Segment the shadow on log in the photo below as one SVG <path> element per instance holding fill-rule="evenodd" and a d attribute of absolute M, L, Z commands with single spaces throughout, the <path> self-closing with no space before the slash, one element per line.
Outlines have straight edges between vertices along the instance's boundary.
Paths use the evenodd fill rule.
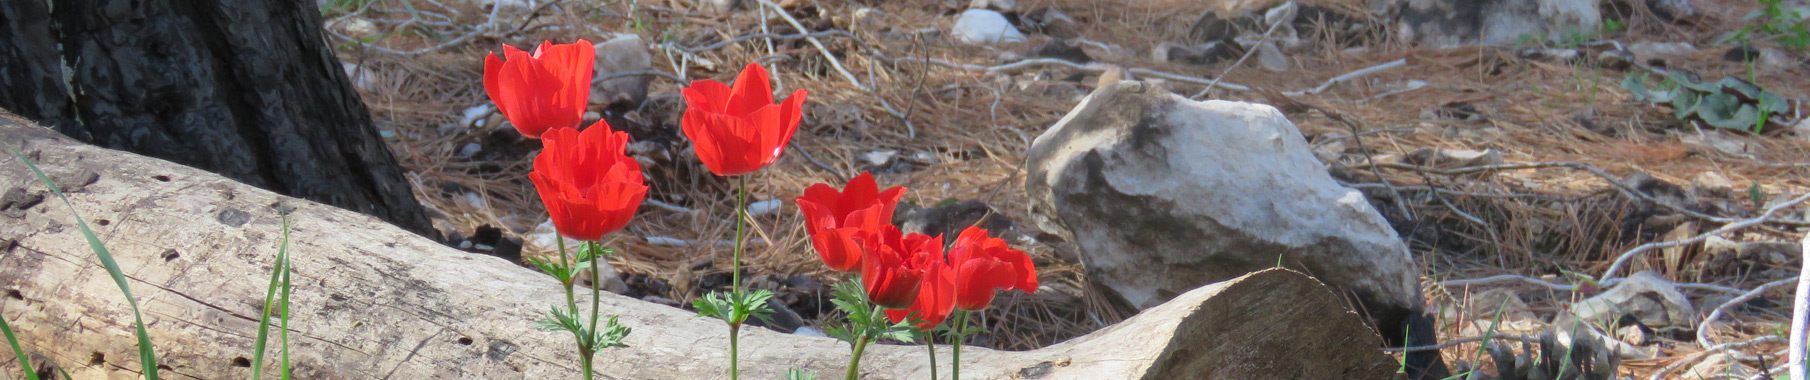
<path fill-rule="evenodd" d="M 0 143 L 34 157 L 50 176 L 68 188 L 75 206 L 112 250 L 138 296 L 168 379 L 244 378 L 268 274 L 282 233 L 275 205 L 294 206 L 292 244 L 295 286 L 290 334 L 297 379 L 575 379 L 577 362 L 569 336 L 532 327 L 550 307 L 564 302 L 560 287 L 549 277 L 496 258 L 459 252 L 362 214 L 282 196 L 209 173 L 155 159 L 84 145 L 0 112 Z M 1321 284 L 1299 273 L 1279 269 L 1259 272 L 1192 290 L 1112 327 L 1037 351 L 1009 352 L 975 348 L 964 350 L 964 373 L 971 379 L 1389 379 L 1398 365 L 1377 349 L 1382 341 Z M 75 227 L 69 208 L 54 200 L 18 159 L 0 158 L 0 191 L 47 197 L 37 203 L 12 202 L 0 217 L 0 314 L 10 321 L 27 348 L 80 378 L 137 377 L 130 311 Z M 727 331 L 719 322 L 666 306 L 605 294 L 601 308 L 634 329 L 624 346 L 600 352 L 597 369 L 611 379 L 725 379 Z M 848 345 L 834 340 L 752 329 L 743 336 L 743 372 L 751 379 L 778 379 L 789 368 L 802 367 L 827 379 L 841 374 L 847 359 Z M 863 360 L 865 379 L 924 379 L 930 373 L 922 346 L 872 346 Z M 0 368 L 18 368 L 6 348 L 0 348 Z"/>

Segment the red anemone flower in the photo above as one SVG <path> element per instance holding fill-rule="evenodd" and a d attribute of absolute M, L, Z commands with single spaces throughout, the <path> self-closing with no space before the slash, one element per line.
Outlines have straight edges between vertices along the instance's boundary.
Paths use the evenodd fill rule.
<path fill-rule="evenodd" d="M 498 58 L 494 53 L 487 56 L 485 64 L 484 87 L 489 97 L 501 112 L 522 135 L 535 139 L 549 129 L 576 128 L 582 123 L 590 92 L 590 83 L 593 78 L 595 54 L 593 45 L 584 39 L 570 44 L 554 44 L 549 41 L 543 43 L 531 54 L 509 45 L 503 45 L 506 60 Z"/>
<path fill-rule="evenodd" d="M 933 260 L 919 286 L 919 292 L 913 303 L 904 309 L 885 309 L 886 316 L 894 323 L 902 322 L 911 317 L 919 318 L 919 322 L 914 324 L 916 328 L 927 331 L 933 329 L 947 319 L 951 313 L 955 303 L 954 297 L 953 280 L 949 276 L 953 273 L 946 264 L 940 260 Z"/>
<path fill-rule="evenodd" d="M 1028 293 L 1034 293 L 1038 286 L 1035 268 L 1027 254 L 1009 247 L 1004 240 L 990 236 L 986 229 L 971 226 L 964 230 L 957 238 L 951 248 L 948 258 L 955 307 L 964 310 L 982 310 L 989 306 L 995 295 L 995 290 L 1018 290 Z"/>
<path fill-rule="evenodd" d="M 636 212 L 647 191 L 639 164 L 624 152 L 629 138 L 626 133 L 611 130 L 606 122 L 600 120 L 581 132 L 572 128 L 558 128 L 548 131 L 543 137 L 544 148 L 534 160 L 534 170 L 529 174 L 559 233 L 564 236 L 581 241 L 596 241 L 606 234 L 623 228 Z"/>
<path fill-rule="evenodd" d="M 864 255 L 861 262 L 863 284 L 870 301 L 883 307 L 895 309 L 906 307 L 913 303 L 918 295 L 920 282 L 924 280 L 924 275 L 934 262 L 943 259 L 942 238 L 913 233 L 903 236 L 896 226 L 887 224 L 874 231 L 864 233 L 857 238 L 864 248 Z"/>
<path fill-rule="evenodd" d="M 906 191 L 905 187 L 892 187 L 881 191 L 871 173 L 864 172 L 848 182 L 842 191 L 837 191 L 828 184 L 818 183 L 807 188 L 803 196 L 797 197 L 795 201 L 805 217 L 805 224 L 814 248 L 828 267 L 838 271 L 850 271 L 859 269 L 863 253 L 862 248 L 854 239 L 859 233 L 890 223 L 897 203 Z"/>
<path fill-rule="evenodd" d="M 694 81 L 681 91 L 688 106 L 682 118 L 682 131 L 693 143 L 695 153 L 711 172 L 720 176 L 730 176 L 750 173 L 774 162 L 791 139 L 802 117 L 801 107 L 808 94 L 804 89 L 798 89 L 781 104 L 774 104 L 767 71 L 757 64 L 751 63 L 738 76 L 732 87 L 713 80 Z"/>

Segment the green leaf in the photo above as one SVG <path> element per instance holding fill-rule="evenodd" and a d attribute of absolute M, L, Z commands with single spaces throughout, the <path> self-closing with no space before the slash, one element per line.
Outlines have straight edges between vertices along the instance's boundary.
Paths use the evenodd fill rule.
<path fill-rule="evenodd" d="M 122 291 L 133 313 L 140 356 L 140 368 L 146 380 L 159 380 L 157 362 L 154 348 L 146 330 L 142 315 L 126 281 L 123 272 L 104 245 L 77 211 L 75 206 L 52 180 L 26 156 L 21 152 L 13 149 L 13 154 L 19 159 L 69 208 L 88 244 L 115 283 Z"/>
<path fill-rule="evenodd" d="M 562 284 L 572 281 L 574 274 L 573 268 L 563 263 L 536 256 L 527 258 L 529 263 L 533 265 L 542 271 L 558 279 Z"/>
<path fill-rule="evenodd" d="M 16 340 L 14 333 L 5 320 L 4 317 L 0 317 L 0 333 L 4 334 L 5 339 L 17 356 L 17 359 L 21 366 L 26 379 L 31 380 L 38 380 L 37 374 L 31 367 L 29 358 Z"/>
<path fill-rule="evenodd" d="M 1717 82 L 1720 87 L 1733 90 L 1744 99 L 1757 99 L 1763 90 L 1758 86 L 1743 80 L 1735 78 L 1725 78 Z"/>
<path fill-rule="evenodd" d="M 788 380 L 814 380 L 818 377 L 813 373 L 807 372 L 800 368 L 792 368 L 787 371 L 785 379 Z"/>
<path fill-rule="evenodd" d="M 620 346 L 621 347 L 627 347 L 622 341 L 631 333 L 631 329 L 619 323 L 618 316 L 611 316 L 610 318 L 600 330 L 591 334 L 592 350 L 594 352 L 607 348 Z"/>
<path fill-rule="evenodd" d="M 1701 98 L 1695 92 L 1687 91 L 1683 91 L 1678 96 L 1671 101 L 1675 117 L 1679 119 L 1684 119 L 1695 113 Z"/>
<path fill-rule="evenodd" d="M 1633 98 L 1640 101 L 1656 103 L 1661 103 L 1670 101 L 1676 96 L 1678 91 L 1674 88 L 1666 90 L 1657 90 L 1648 88 L 1645 82 L 1647 76 L 1644 74 L 1631 74 L 1625 78 L 1622 84 L 1622 88 L 1628 91 Z"/>
<path fill-rule="evenodd" d="M 1759 182 L 1754 181 L 1748 190 L 1748 195 L 1753 205 L 1760 207 L 1764 205 L 1764 193 Z"/>
<path fill-rule="evenodd" d="M 775 312 L 769 305 L 768 300 L 773 297 L 773 292 L 766 290 L 753 290 L 743 294 L 743 296 L 736 303 L 738 323 L 744 321 L 749 317 L 753 317 L 767 324 L 771 325 L 773 322 L 771 318 Z"/>
<path fill-rule="evenodd" d="M 1771 113 L 1782 112 L 1789 112 L 1791 107 L 1789 100 L 1781 95 L 1768 91 L 1762 91 L 1757 98 L 1757 104 Z"/>
<path fill-rule="evenodd" d="M 550 308 L 549 318 L 536 323 L 536 327 L 546 330 L 553 331 L 566 331 L 582 337 L 584 333 L 582 324 L 577 316 L 569 309 L 555 306 Z"/>
<path fill-rule="evenodd" d="M 1758 121 L 1758 111 L 1753 105 L 1740 103 L 1739 99 L 1732 95 L 1719 93 L 1704 97 L 1699 105 L 1697 114 L 1708 124 L 1719 128 L 1745 130 Z"/>
<path fill-rule="evenodd" d="M 727 321 L 731 321 L 733 308 L 729 301 L 725 298 L 723 293 L 717 292 L 713 292 L 695 300 L 693 304 L 698 316 L 708 316 L 713 317 Z"/>

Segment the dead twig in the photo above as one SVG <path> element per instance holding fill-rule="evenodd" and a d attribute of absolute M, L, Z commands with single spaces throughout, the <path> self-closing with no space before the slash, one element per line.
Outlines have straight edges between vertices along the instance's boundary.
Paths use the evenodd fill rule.
<path fill-rule="evenodd" d="M 1741 349 L 1762 344 L 1777 343 L 1784 339 L 1773 335 L 1768 335 L 1744 341 L 1727 343 L 1711 346 L 1706 346 L 1704 350 L 1692 354 L 1665 367 L 1653 373 L 1648 379 L 1653 380 L 1663 379 L 1665 375 L 1685 366 L 1690 365 L 1712 354 L 1725 351 Z"/>
<path fill-rule="evenodd" d="M 1760 216 L 1728 224 L 1706 233 L 1698 235 L 1686 240 L 1647 243 L 1625 252 L 1618 257 L 1599 279 L 1599 281 L 1611 278 L 1634 257 L 1648 250 L 1692 244 L 1705 240 L 1709 237 L 1756 225 L 1760 225 L 1771 221 L 1775 215 L 1784 209 L 1810 199 L 1810 192 L 1796 198 L 1771 206 Z"/>
<path fill-rule="evenodd" d="M 761 5 L 772 8 L 777 14 L 800 32 L 806 34 L 804 38 L 814 46 L 821 54 L 840 74 L 857 88 L 865 92 L 873 92 L 870 88 L 863 84 L 843 66 L 840 60 L 826 48 L 818 38 L 810 35 L 810 31 L 781 7 L 768 0 L 759 0 Z"/>

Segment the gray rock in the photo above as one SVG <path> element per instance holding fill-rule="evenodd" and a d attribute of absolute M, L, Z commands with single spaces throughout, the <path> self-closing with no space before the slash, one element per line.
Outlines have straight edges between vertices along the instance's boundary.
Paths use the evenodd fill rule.
<path fill-rule="evenodd" d="M 1208 10 L 1202 13 L 1190 27 L 1188 37 L 1190 42 L 1201 43 L 1226 40 L 1235 36 L 1241 27 L 1255 26 L 1247 17 L 1241 19 L 1246 25 L 1240 25 L 1212 10 Z"/>
<path fill-rule="evenodd" d="M 1630 51 L 1615 49 L 1610 49 L 1599 52 L 1596 58 L 1599 65 L 1604 68 L 1617 71 L 1627 71 L 1633 67 L 1636 57 Z"/>
<path fill-rule="evenodd" d="M 608 105 L 622 105 L 633 107 L 646 100 L 649 86 L 654 77 L 646 75 L 612 76 L 621 73 L 652 70 L 652 58 L 649 46 L 637 35 L 624 33 L 597 46 L 594 78 L 600 79 L 597 85 L 592 87 L 591 102 Z"/>
<path fill-rule="evenodd" d="M 742 7 L 743 0 L 692 0 L 695 6 L 710 12 L 721 13 L 728 13 L 736 10 Z"/>
<path fill-rule="evenodd" d="M 1636 42 L 1626 46 L 1627 50 L 1635 55 L 1639 59 L 1666 59 L 1685 58 L 1698 54 L 1699 50 L 1689 42 Z"/>
<path fill-rule="evenodd" d="M 1148 308 L 1199 286 L 1280 265 L 1310 273 L 1340 293 L 1354 296 L 1385 338 L 1398 345 L 1411 322 L 1415 331 L 1429 331 L 1432 325 L 1419 290 L 1418 269 L 1401 239 L 1358 191 L 1339 185 L 1315 157 L 1298 129 L 1273 106 L 1239 102 L 1189 100 L 1143 82 L 1122 81 L 1101 86 L 1033 142 L 1028 154 L 1026 187 L 1032 219 L 1045 231 L 1052 231 L 1079 246 L 1089 277 L 1133 307 Z M 1414 341 L 1433 337 L 1413 334 Z"/>
<path fill-rule="evenodd" d="M 1054 58 L 1061 59 L 1076 63 L 1085 64 L 1093 61 L 1092 57 L 1088 55 L 1080 45 L 1066 40 L 1054 40 L 1039 46 L 1033 50 L 1034 56 L 1041 58 Z"/>
<path fill-rule="evenodd" d="M 941 204 L 925 208 L 902 202 L 897 205 L 892 222 L 906 233 L 919 233 L 931 236 L 943 236 L 946 242 L 952 242 L 961 232 L 970 226 L 978 226 L 988 230 L 990 234 L 1016 244 L 1029 243 L 1028 236 L 1018 229 L 1016 221 L 979 200 L 968 200 Z"/>
<path fill-rule="evenodd" d="M 1568 33 L 1600 31 L 1601 13 L 1595 0 L 1386 0 L 1395 13 L 1395 27 L 1403 40 L 1438 47 L 1460 46 L 1477 44 L 1492 45 L 1515 43 L 1524 36 L 1562 36 Z"/>
<path fill-rule="evenodd" d="M 1242 54 L 1242 50 L 1234 45 L 1218 42 L 1211 42 L 1191 46 L 1187 46 L 1166 42 L 1162 42 L 1151 51 L 1151 59 L 1160 62 L 1200 65 L 1209 64 L 1225 60 L 1236 59 Z"/>
<path fill-rule="evenodd" d="M 1633 316 L 1643 325 L 1656 328 L 1677 326 L 1682 327 L 1696 326 L 1697 315 L 1689 300 L 1670 282 L 1651 271 L 1642 271 L 1629 277 L 1608 291 L 1575 304 L 1570 308 L 1571 314 L 1582 320 L 1598 325 L 1609 325 L 1618 322 L 1623 315 Z"/>
<path fill-rule="evenodd" d="M 1031 11 L 1023 15 L 1022 19 L 1027 27 L 1040 33 L 1061 39 L 1068 39 L 1080 37 L 1080 27 L 1079 22 L 1054 7 L 1045 6 Z"/>
<path fill-rule="evenodd" d="M 1810 142 L 1810 117 L 1805 118 L 1800 120 L 1791 127 L 1789 128 L 1787 133 L 1804 142 Z"/>
<path fill-rule="evenodd" d="M 1449 169 L 1462 167 L 1495 165 L 1505 163 L 1501 152 L 1493 149 L 1475 150 L 1463 150 L 1420 148 L 1403 156 L 1402 162 L 1415 165 Z"/>
<path fill-rule="evenodd" d="M 1734 199 L 1736 195 L 1733 182 L 1715 171 L 1705 171 L 1691 178 L 1690 191 L 1693 197 L 1699 199 L 1709 198 L 1718 199 Z"/>
<path fill-rule="evenodd" d="M 970 9 L 961 14 L 951 29 L 951 34 L 959 41 L 969 44 L 990 44 L 1006 42 L 1019 42 L 1024 41 L 1026 37 L 1020 32 L 1002 15 L 998 12 L 984 9 Z"/>
<path fill-rule="evenodd" d="M 1662 21 L 1673 22 L 1695 19 L 1699 14 L 1698 10 L 1690 0 L 1646 0 L 1646 4 L 1653 12 L 1655 16 L 1659 17 Z"/>
<path fill-rule="evenodd" d="M 1264 42 L 1256 46 L 1256 58 L 1262 68 L 1274 72 L 1279 72 L 1286 71 L 1290 66 L 1289 60 L 1273 42 Z"/>

